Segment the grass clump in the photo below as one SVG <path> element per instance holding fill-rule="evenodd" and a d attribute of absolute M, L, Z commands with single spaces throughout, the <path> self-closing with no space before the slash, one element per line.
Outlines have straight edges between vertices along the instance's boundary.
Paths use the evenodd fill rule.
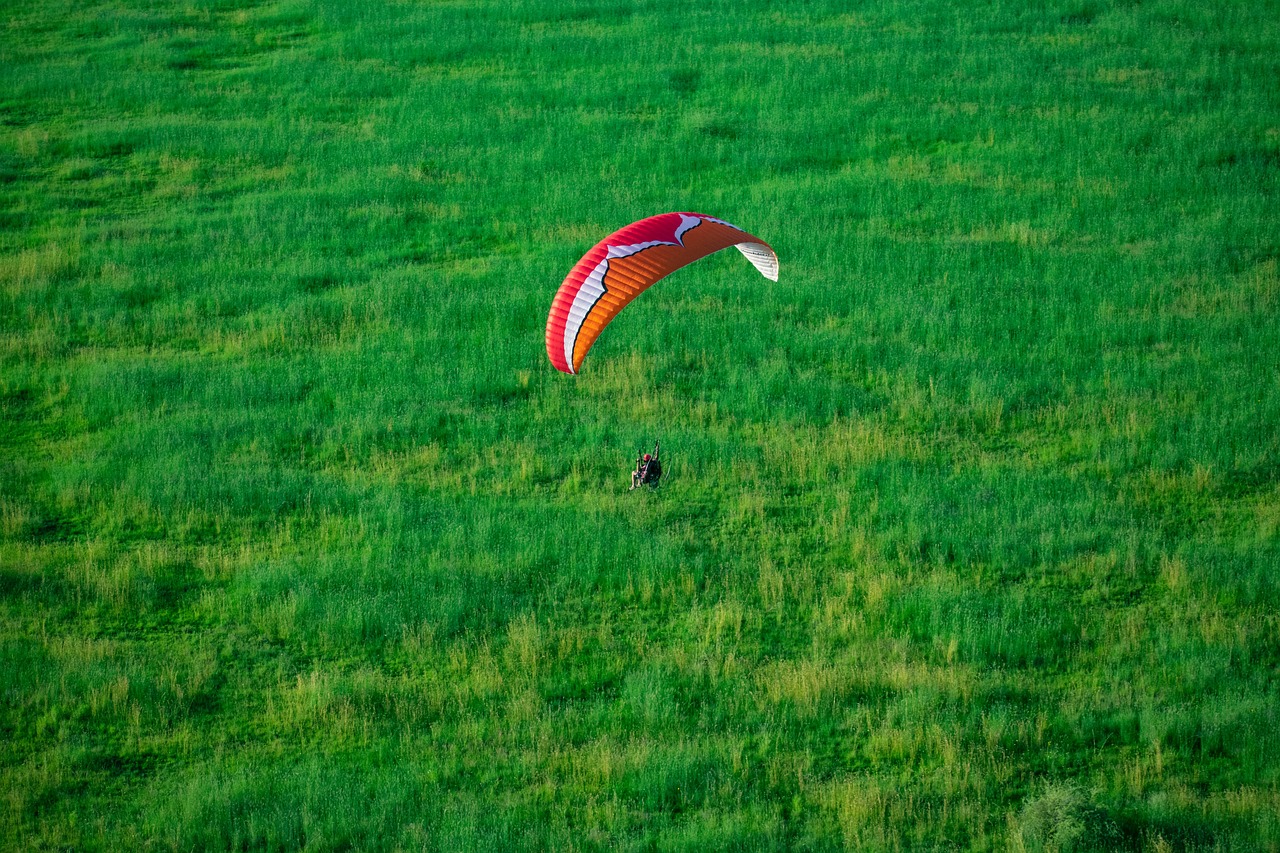
<path fill-rule="evenodd" d="M 1022 849 L 1039 853 L 1077 853 L 1081 851 L 1113 849 L 1117 839 L 1114 826 L 1107 821 L 1104 812 L 1096 807 L 1080 786 L 1072 782 L 1047 782 L 1023 806 L 1017 818 L 1017 838 L 1021 843 Z"/>

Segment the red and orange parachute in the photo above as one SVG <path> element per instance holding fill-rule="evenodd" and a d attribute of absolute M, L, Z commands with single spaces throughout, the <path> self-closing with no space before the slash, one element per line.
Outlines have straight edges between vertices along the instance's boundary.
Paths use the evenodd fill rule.
<path fill-rule="evenodd" d="M 562 283 L 552 303 L 546 327 L 547 353 L 553 365 L 564 373 L 577 374 L 587 353 L 606 325 L 642 291 L 677 269 L 731 245 L 739 249 L 764 277 L 777 282 L 780 263 L 769 244 L 723 220 L 697 213 L 673 212 L 652 216 L 623 227 L 597 244 L 580 259 Z"/>

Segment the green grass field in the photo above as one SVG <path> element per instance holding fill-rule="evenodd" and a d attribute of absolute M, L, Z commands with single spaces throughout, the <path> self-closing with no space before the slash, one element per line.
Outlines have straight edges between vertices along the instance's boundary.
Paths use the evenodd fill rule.
<path fill-rule="evenodd" d="M 0 14 L 0 839 L 8 849 L 784 850 L 1280 851 L 1280 4 L 1181 0 L 997 2 L 779 0 L 766 4 L 580 0 L 369 2 L 16 2 Z M 645 294 L 605 332 L 577 378 L 555 373 L 543 349 L 547 306 L 566 271 L 599 238 L 634 219 L 674 209 L 722 216 L 771 242 L 782 262 L 776 286 L 731 251 L 683 269 Z M 668 466 L 660 492 L 627 493 L 634 453 L 660 437 Z"/>

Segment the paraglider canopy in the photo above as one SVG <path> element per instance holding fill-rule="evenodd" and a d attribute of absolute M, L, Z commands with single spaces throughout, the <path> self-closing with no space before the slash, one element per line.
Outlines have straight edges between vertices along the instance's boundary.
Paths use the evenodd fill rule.
<path fill-rule="evenodd" d="M 547 353 L 553 365 L 564 373 L 577 374 L 587 353 L 606 325 L 637 295 L 675 270 L 729 246 L 735 246 L 768 280 L 778 281 L 779 266 L 777 256 L 766 242 L 727 222 L 704 214 L 675 212 L 648 217 L 621 228 L 595 245 L 572 268 L 553 299 L 546 327 Z"/>

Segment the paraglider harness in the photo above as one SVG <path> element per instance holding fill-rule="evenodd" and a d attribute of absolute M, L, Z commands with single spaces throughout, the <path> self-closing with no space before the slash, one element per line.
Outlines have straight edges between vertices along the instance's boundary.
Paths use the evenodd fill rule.
<path fill-rule="evenodd" d="M 652 489 L 658 489 L 662 472 L 662 468 L 659 458 L 660 442 L 657 442 L 650 458 L 646 460 L 642 454 L 637 458 L 635 471 L 638 475 L 638 482 L 632 485 L 645 485 Z"/>

